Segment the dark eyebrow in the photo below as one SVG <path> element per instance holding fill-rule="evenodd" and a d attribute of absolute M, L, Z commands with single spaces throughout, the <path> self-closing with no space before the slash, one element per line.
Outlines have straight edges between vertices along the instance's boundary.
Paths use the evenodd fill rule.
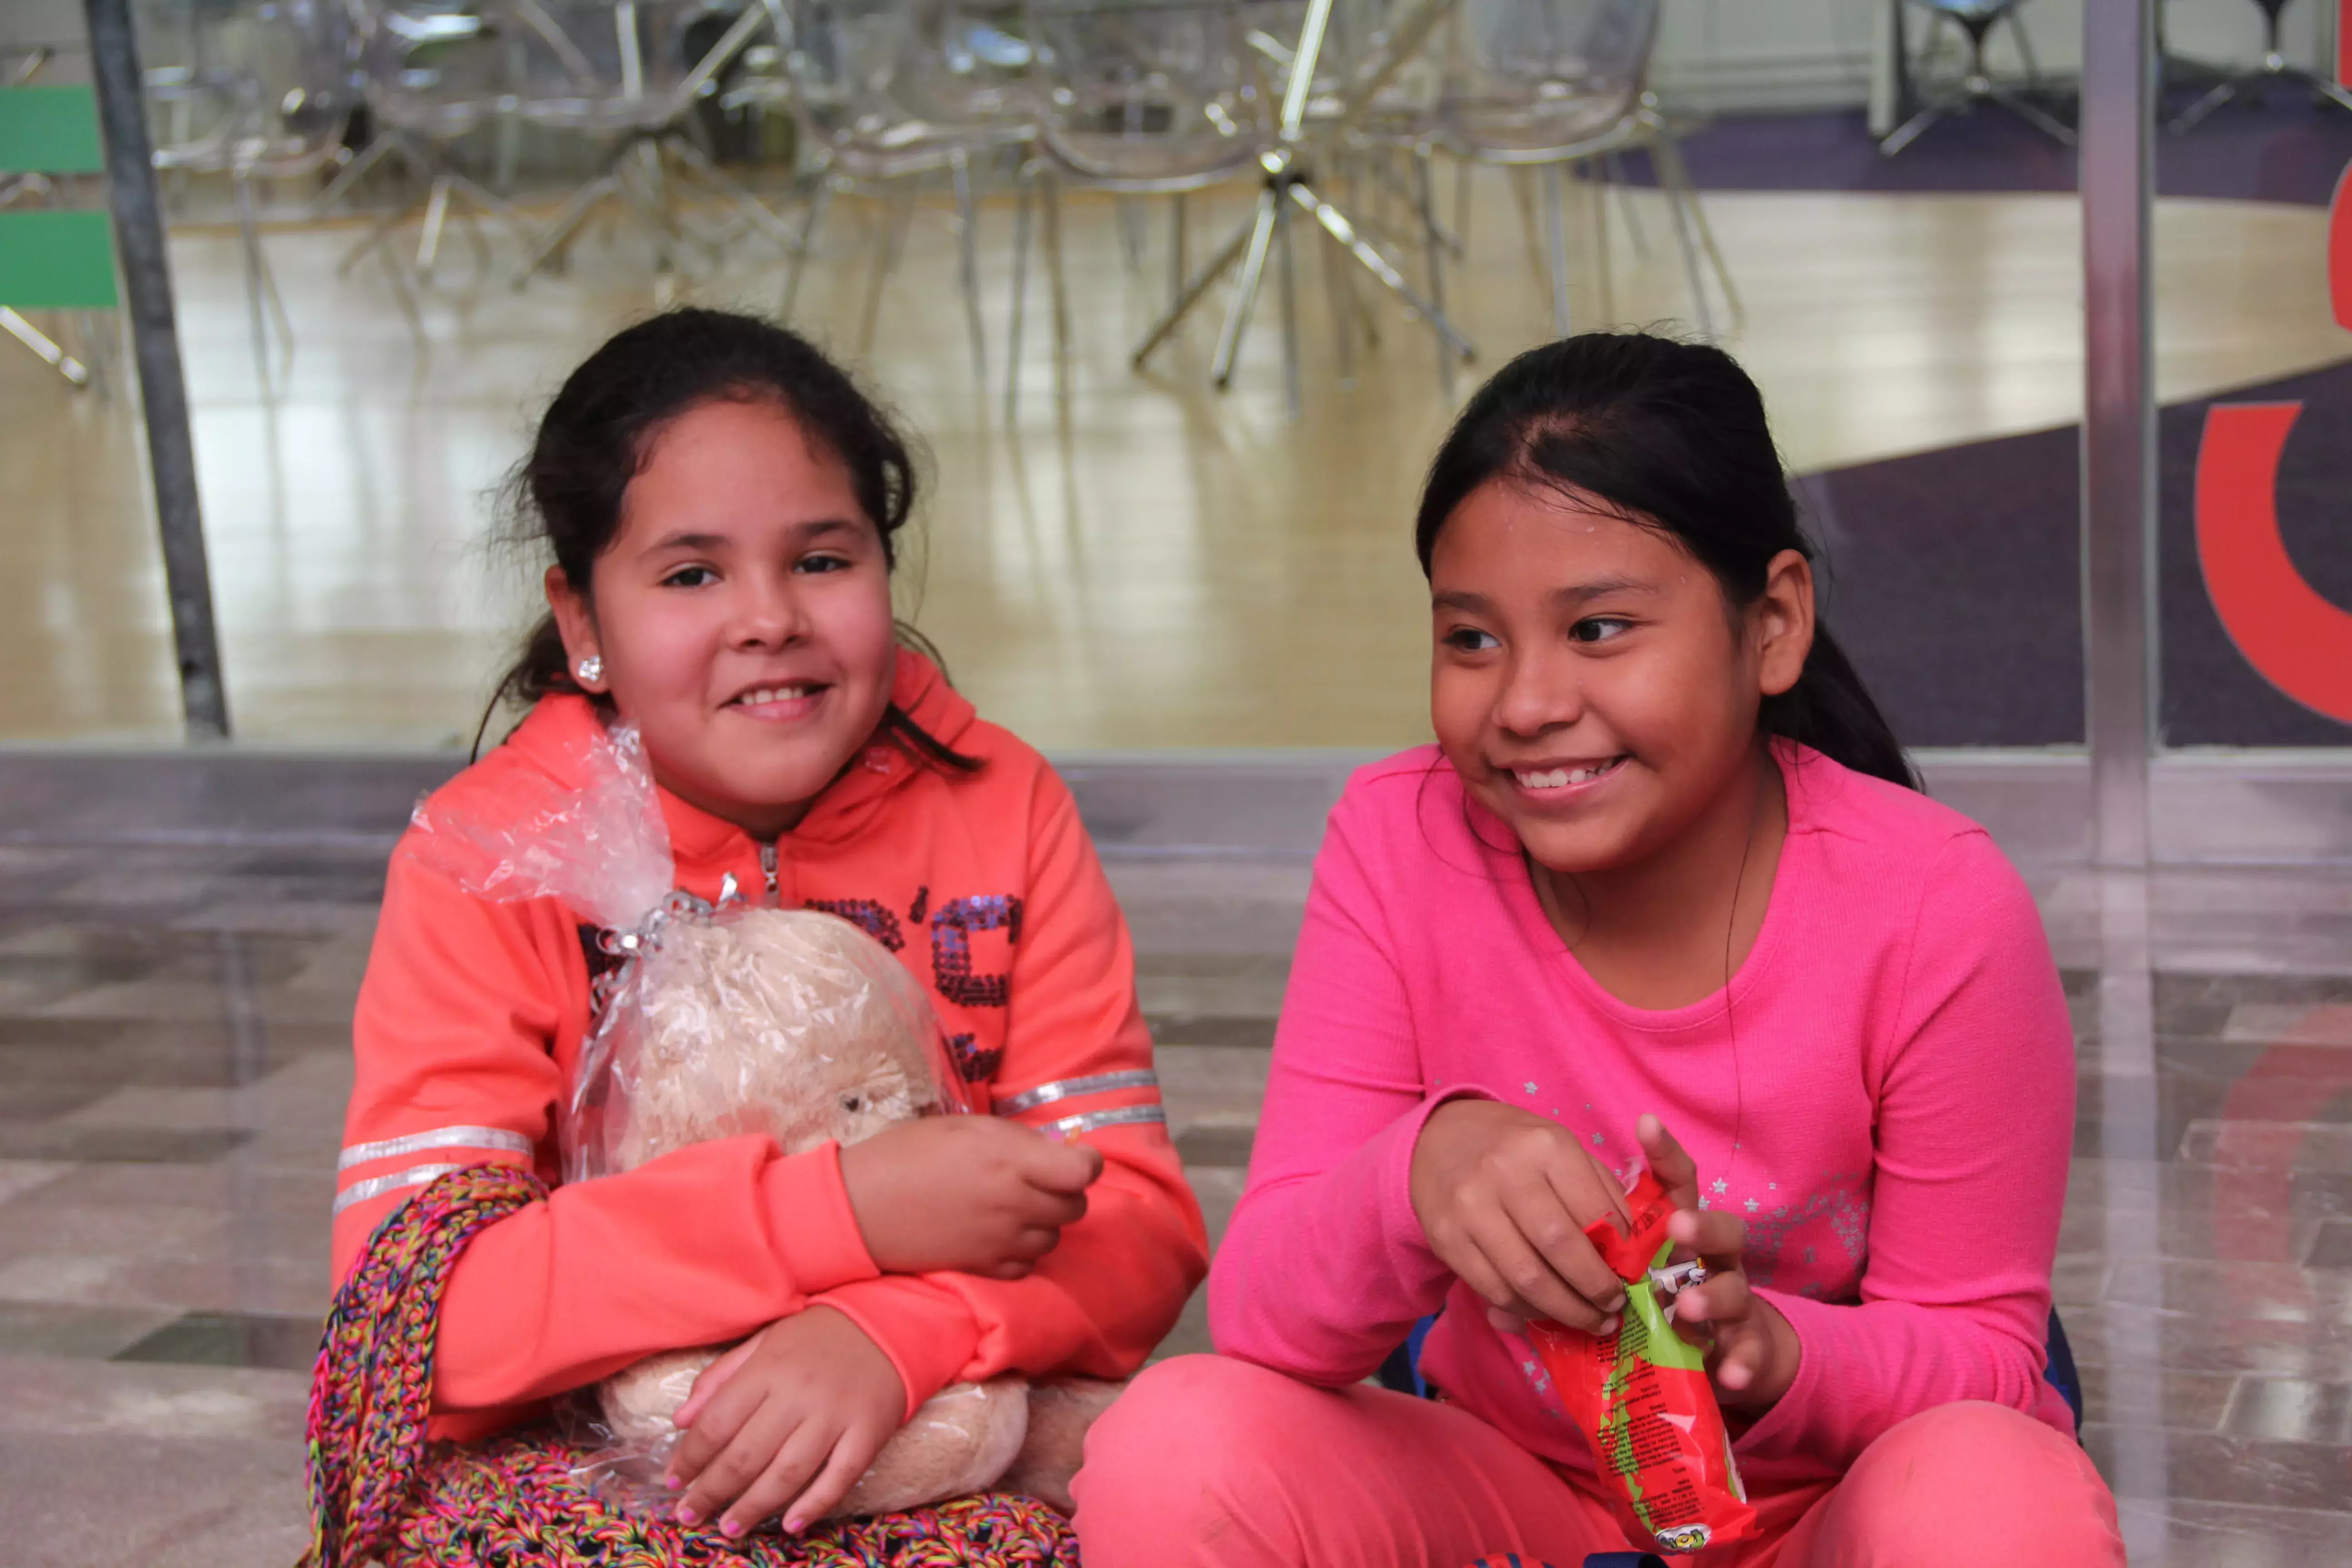
<path fill-rule="evenodd" d="M 1596 599 L 1621 593 L 1654 594 L 1656 590 L 1653 584 L 1637 579 L 1620 575 L 1606 577 L 1555 590 L 1550 596 L 1556 605 L 1568 608 L 1577 607 Z"/>
<path fill-rule="evenodd" d="M 650 555 L 676 551 L 698 553 L 722 552 L 735 542 L 726 535 L 682 530 L 665 536 L 646 548 L 644 554 Z M 798 543 L 803 543 L 835 533 L 857 531 L 858 524 L 850 519 L 818 519 L 793 526 Z"/>
<path fill-rule="evenodd" d="M 1485 595 L 1463 591 L 1447 591 L 1434 594 L 1432 600 L 1433 609 L 1449 609 L 1475 615 L 1492 614 L 1492 603 Z"/>

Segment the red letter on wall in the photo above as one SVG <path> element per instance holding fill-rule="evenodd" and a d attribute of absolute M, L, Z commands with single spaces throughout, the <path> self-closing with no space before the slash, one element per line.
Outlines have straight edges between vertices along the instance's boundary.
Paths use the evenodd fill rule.
<path fill-rule="evenodd" d="M 2210 599 L 2226 630 L 2247 660 L 2270 682 L 2298 702 L 2345 723 L 2352 723 L 2352 613 L 2327 601 L 2305 580 L 2284 550 L 2276 509 L 2276 475 L 2285 443 L 2303 405 L 2299 403 L 2212 405 L 2202 433 L 2196 477 L 2195 518 L 2200 559 Z M 2327 272 L 2334 316 L 2340 326 L 2352 328 L 2352 176 L 2348 166 L 2331 201 Z M 2352 16 L 2348 16 L 2339 38 L 2352 38 Z"/>

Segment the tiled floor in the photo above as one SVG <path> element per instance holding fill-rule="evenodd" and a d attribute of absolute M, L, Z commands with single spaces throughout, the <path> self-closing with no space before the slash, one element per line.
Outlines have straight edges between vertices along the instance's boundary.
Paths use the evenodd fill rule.
<path fill-rule="evenodd" d="M 290 1563 L 303 1540 L 299 1440 L 310 1351 L 327 1299 L 326 1203 L 349 1066 L 345 1026 L 379 888 L 380 849 L 76 848 L 0 846 L 0 1515 L 9 1525 L 0 1559 L 27 1568 Z M 2076 1005 L 2084 1109 L 2056 1280 L 2092 1405 L 2085 1441 L 2121 1493 L 2137 1563 L 2179 1568 L 2252 1568 L 2352 1561 L 2352 889 L 2340 871 L 2168 872 L 2144 880 L 2029 865 Z M 1116 859 L 1112 874 L 1133 921 L 1176 1133 L 1213 1228 L 1238 1194 L 1307 868 L 1299 859 Z M 1197 1300 L 1168 1348 L 1204 1343 Z"/>

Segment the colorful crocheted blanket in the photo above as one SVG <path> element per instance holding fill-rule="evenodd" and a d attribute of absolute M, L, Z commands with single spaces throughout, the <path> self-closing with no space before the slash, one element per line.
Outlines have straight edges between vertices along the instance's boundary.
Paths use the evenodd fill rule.
<path fill-rule="evenodd" d="M 898 1515 L 819 1526 L 799 1540 L 759 1532 L 740 1542 L 661 1519 L 632 1516 L 604 1501 L 572 1472 L 580 1453 L 546 1426 L 474 1446 L 425 1441 L 438 1301 L 451 1268 L 476 1230 L 546 1194 L 534 1176 L 509 1167 L 480 1165 L 442 1175 L 381 1225 L 331 1309 L 312 1387 L 307 1432 L 314 1536 L 306 1568 L 1078 1568 L 1076 1546 L 1066 1521 L 1041 1501 L 1008 1494 L 976 1497 Z"/>

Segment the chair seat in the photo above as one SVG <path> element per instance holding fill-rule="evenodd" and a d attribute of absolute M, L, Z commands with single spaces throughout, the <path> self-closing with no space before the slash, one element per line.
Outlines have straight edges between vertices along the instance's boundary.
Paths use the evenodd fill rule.
<path fill-rule="evenodd" d="M 685 107 L 672 98 L 614 93 L 585 92 L 520 99 L 514 111 L 527 122 L 550 128 L 607 135 L 658 132 L 678 121 Z"/>
<path fill-rule="evenodd" d="M 1220 183 L 1254 165 L 1262 146 L 1256 138 L 1214 134 L 1129 136 L 1055 128 L 1041 138 L 1041 146 L 1066 170 L 1089 181 L 1141 193 L 1189 190 Z"/>
<path fill-rule="evenodd" d="M 475 96 L 443 96 L 380 82 L 370 86 L 366 98 L 373 116 L 380 124 L 436 141 L 452 141 L 468 134 L 500 115 L 520 110 L 520 101 L 513 94 L 489 98 Z"/>

